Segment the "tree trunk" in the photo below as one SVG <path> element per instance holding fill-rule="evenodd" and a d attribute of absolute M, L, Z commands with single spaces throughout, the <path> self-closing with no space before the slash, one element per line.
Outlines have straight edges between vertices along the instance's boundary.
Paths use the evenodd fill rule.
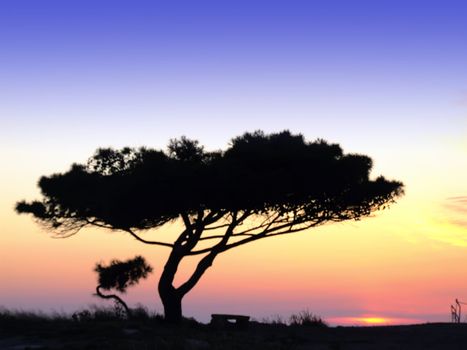
<path fill-rule="evenodd" d="M 110 299 L 114 300 L 115 303 L 124 309 L 126 314 L 127 318 L 130 318 L 131 316 L 131 312 L 126 303 L 118 296 L 113 294 L 109 295 L 106 295 L 104 294 L 100 291 L 101 285 L 98 285 L 96 288 L 96 295 L 104 299 Z"/>
<path fill-rule="evenodd" d="M 182 297 L 178 295 L 175 290 L 173 292 L 165 293 L 160 293 L 161 300 L 164 308 L 164 317 L 166 322 L 172 324 L 180 324 L 182 320 Z"/>
<path fill-rule="evenodd" d="M 179 324 L 182 320 L 182 307 L 181 303 L 183 295 L 177 291 L 177 290 L 173 285 L 174 278 L 179 264 L 183 257 L 183 255 L 179 253 L 174 249 L 171 253 L 165 265 L 159 281 L 158 288 L 159 293 L 164 309 L 164 317 L 166 322 L 174 324 Z"/>
<path fill-rule="evenodd" d="M 182 299 L 197 283 L 206 270 L 211 266 L 213 261 L 219 252 L 221 247 L 223 247 L 228 239 L 229 235 L 228 235 L 211 252 L 199 261 L 193 274 L 184 284 L 177 288 L 173 286 L 174 279 L 179 265 L 181 261 L 188 251 L 193 248 L 196 242 L 192 245 L 174 247 L 170 254 L 168 259 L 165 265 L 159 281 L 158 288 L 159 293 L 164 309 L 164 317 L 166 322 L 174 324 L 180 324 L 182 320 Z"/>

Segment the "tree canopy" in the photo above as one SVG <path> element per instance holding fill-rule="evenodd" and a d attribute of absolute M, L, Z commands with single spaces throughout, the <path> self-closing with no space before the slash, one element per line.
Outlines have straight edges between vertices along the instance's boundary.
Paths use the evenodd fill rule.
<path fill-rule="evenodd" d="M 270 134 L 257 131 L 234 138 L 227 149 L 222 151 L 207 151 L 197 142 L 184 137 L 170 141 L 167 151 L 146 148 L 98 149 L 86 164 L 74 164 L 68 172 L 41 177 L 39 184 L 43 199 L 30 202 L 20 201 L 15 208 L 20 213 L 29 213 L 59 235 L 70 235 L 87 226 L 95 226 L 127 232 L 143 243 L 165 246 L 172 249 L 159 284 L 159 291 L 164 302 L 164 294 L 175 294 L 181 298 L 194 286 L 219 253 L 256 240 L 300 231 L 329 222 L 337 222 L 365 217 L 391 203 L 403 193 L 403 183 L 379 177 L 371 179 L 372 160 L 368 156 L 357 154 L 345 154 L 339 145 L 320 140 L 309 142 L 302 136 L 286 131 Z M 184 223 L 183 231 L 171 242 L 157 240 L 157 229 L 152 240 L 142 238 L 141 231 L 158 228 L 175 219 Z M 173 277 L 183 256 L 204 254 L 190 278 L 178 288 L 173 287 Z"/>

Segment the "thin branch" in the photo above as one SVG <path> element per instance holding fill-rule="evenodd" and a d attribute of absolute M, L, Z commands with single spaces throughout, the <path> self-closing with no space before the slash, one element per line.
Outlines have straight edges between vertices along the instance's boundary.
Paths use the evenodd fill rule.
<path fill-rule="evenodd" d="M 272 237 L 292 233 L 299 232 L 307 229 L 313 227 L 320 225 L 323 221 L 320 220 L 311 224 L 301 227 L 294 229 L 293 228 L 294 225 L 287 224 L 271 228 L 267 231 L 263 231 L 260 233 L 256 234 L 244 239 L 230 244 L 225 246 L 220 252 L 223 252 L 238 246 L 251 242 L 264 238 Z M 196 255 L 208 253 L 212 250 L 212 246 L 211 248 L 206 248 L 195 251 L 191 251 L 189 255 Z M 283 229 L 288 227 L 287 231 Z M 279 230 L 283 230 L 284 231 L 275 232 Z M 296 223 L 297 225 L 302 223 Z"/>
<path fill-rule="evenodd" d="M 236 210 L 232 215 L 232 222 L 222 237 L 221 241 L 212 247 L 207 255 L 200 260 L 195 269 L 193 273 L 186 282 L 176 289 L 182 295 L 184 295 L 190 291 L 196 284 L 205 272 L 212 264 L 217 255 L 226 247 L 228 241 L 232 234 L 234 229 L 238 222 L 237 214 Z M 248 217 L 245 214 L 240 217 L 242 218 Z"/>
<path fill-rule="evenodd" d="M 224 237 L 226 235 L 213 235 L 215 236 L 210 236 L 202 237 L 198 240 L 200 241 L 214 239 L 220 239 Z M 254 236 L 254 234 L 249 234 L 239 233 L 237 234 L 233 234 L 229 237 L 249 236 L 248 237 Z"/>
<path fill-rule="evenodd" d="M 198 208 L 197 212 L 197 216 L 195 220 L 195 224 L 199 225 L 200 224 L 204 224 L 204 209 Z M 211 211 L 207 216 L 206 219 L 212 215 Z"/>
<path fill-rule="evenodd" d="M 299 232 L 310 228 L 318 226 L 321 223 L 312 223 L 314 224 L 307 225 L 307 226 L 294 229 L 290 228 L 289 230 L 277 232 L 275 233 L 266 235 L 265 237 L 272 237 L 293 233 Z"/>
<path fill-rule="evenodd" d="M 286 225 L 290 225 L 289 220 L 285 218 L 281 220 L 276 220 L 279 219 L 281 215 L 278 212 L 273 219 L 274 220 L 269 220 L 274 216 L 270 215 L 258 225 L 252 228 L 241 231 L 236 234 L 247 234 L 247 233 L 259 230 L 264 229 L 263 231 L 269 229 L 274 223 L 278 224 L 279 223 L 286 223 Z M 261 233 L 256 233 L 259 234 Z"/>
<path fill-rule="evenodd" d="M 281 213 L 279 212 L 277 212 L 276 215 L 269 216 L 273 218 L 272 219 L 266 226 L 262 234 L 265 232 L 267 232 L 273 224 L 281 222 L 288 222 L 287 218 L 284 219 L 279 221 L 278 219 L 281 217 Z M 293 223 L 292 224 L 293 226 Z"/>
<path fill-rule="evenodd" d="M 132 230 L 128 228 L 129 229 L 121 229 L 124 231 L 128 233 L 134 237 L 134 238 L 143 243 L 147 244 L 163 246 L 173 248 L 174 246 L 175 245 L 169 243 L 157 241 L 152 241 L 142 238 L 133 231 Z M 113 227 L 106 225 L 105 225 L 98 223 L 94 220 L 85 219 L 88 224 L 102 228 L 110 229 L 114 229 Z M 71 236 L 77 233 L 78 231 L 66 236 L 67 237 Z M 61 237 L 56 237 L 59 238 L 63 238 Z M 81 226 L 84 227 L 85 225 Z"/>
<path fill-rule="evenodd" d="M 98 227 L 102 228 L 111 229 L 115 229 L 109 225 L 101 224 L 99 223 L 95 220 L 93 220 L 85 219 L 88 224 Z"/>
<path fill-rule="evenodd" d="M 185 255 L 189 252 L 195 247 L 199 240 L 199 239 L 203 232 L 204 228 L 203 221 L 199 219 L 196 223 L 196 225 L 195 229 L 190 232 L 186 235 L 186 239 L 184 244 L 180 245 L 183 250 L 182 254 Z"/>
<path fill-rule="evenodd" d="M 187 213 L 182 213 L 180 214 L 182 218 L 186 228 L 188 229 L 186 230 L 192 230 L 192 224 Z"/>
<path fill-rule="evenodd" d="M 217 235 L 205 237 L 201 237 L 202 233 L 205 229 L 205 227 L 202 227 L 199 234 L 196 238 L 196 242 L 193 241 L 190 248 L 186 254 L 188 255 L 192 255 L 191 252 L 193 248 L 195 248 L 198 242 L 205 240 L 217 239 L 221 239 L 221 241 L 208 248 L 205 249 L 206 252 L 211 251 L 217 247 L 221 244 L 226 245 L 229 238 L 234 237 L 241 236 L 245 236 L 250 237 L 251 235 L 241 233 L 237 234 L 234 234 L 233 231 L 236 227 L 243 223 L 243 221 L 253 214 L 250 210 L 246 210 L 239 216 L 238 210 L 231 213 L 232 218 L 230 223 L 224 225 L 222 226 L 227 227 L 225 234 L 221 235 Z M 218 216 L 220 218 L 224 216 L 224 214 Z"/>
<path fill-rule="evenodd" d="M 213 213 L 212 211 L 209 213 L 213 215 L 211 216 L 208 215 L 207 219 L 210 219 L 208 220 L 205 219 L 205 224 L 206 226 L 215 222 L 216 222 L 225 216 L 226 212 L 225 210 L 220 210 Z"/>
<path fill-rule="evenodd" d="M 321 222 L 317 222 L 308 225 L 294 229 L 293 230 L 292 226 L 287 230 L 282 231 L 270 234 L 269 233 L 285 228 L 286 226 L 284 225 L 280 227 L 276 228 L 274 228 L 266 232 L 263 232 L 252 237 L 244 239 L 240 241 L 227 245 L 223 251 L 226 251 L 233 248 L 253 241 L 264 238 L 277 236 L 292 233 L 299 232 L 308 229 L 312 227 L 318 226 Z"/>
<path fill-rule="evenodd" d="M 68 230 L 61 231 L 64 233 L 57 233 L 57 235 L 55 236 L 50 236 L 54 239 L 61 239 L 68 238 L 77 234 L 86 224 L 83 224 L 76 227 L 72 229 L 74 230 L 65 234 L 66 231 L 70 231 Z"/>
<path fill-rule="evenodd" d="M 124 229 L 125 232 L 127 232 L 139 241 L 144 243 L 147 244 L 163 246 L 173 248 L 174 246 L 174 244 L 172 244 L 164 242 L 155 241 L 151 241 L 144 239 L 139 236 L 134 232 L 130 229 Z"/>
<path fill-rule="evenodd" d="M 107 299 L 111 299 L 115 302 L 122 306 L 125 310 L 127 317 L 130 317 L 131 313 L 129 308 L 125 302 L 117 295 L 113 294 L 108 295 L 104 294 L 100 291 L 101 285 L 98 285 L 96 288 L 96 293 L 95 295 L 101 297 L 99 298 Z"/>
<path fill-rule="evenodd" d="M 214 230 L 222 228 L 227 227 L 231 224 L 229 223 L 225 224 L 223 224 L 215 226 L 209 227 L 205 227 L 204 231 Z"/>

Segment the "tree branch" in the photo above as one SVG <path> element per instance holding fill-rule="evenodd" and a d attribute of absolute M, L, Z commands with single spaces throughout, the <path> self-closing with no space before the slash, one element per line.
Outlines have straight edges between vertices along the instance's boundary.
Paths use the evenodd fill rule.
<path fill-rule="evenodd" d="M 147 244 L 163 246 L 173 248 L 174 246 L 174 244 L 166 243 L 167 242 L 151 241 L 147 240 L 142 238 L 135 233 L 130 229 L 124 229 L 125 232 L 127 232 L 139 241 L 144 243 Z"/>
<path fill-rule="evenodd" d="M 91 225 L 102 228 L 111 229 L 115 229 L 109 225 L 101 224 L 99 223 L 95 220 L 90 220 L 86 218 L 85 217 L 86 222 Z"/>
<path fill-rule="evenodd" d="M 264 229 L 263 231 L 269 229 L 274 223 L 278 224 L 279 223 L 286 223 L 290 226 L 289 220 L 285 218 L 281 220 L 277 220 L 281 217 L 281 213 L 277 213 L 274 215 L 268 215 L 261 223 L 261 224 L 255 226 L 255 227 L 248 229 L 242 231 L 237 233 L 238 235 L 243 234 L 241 235 L 251 232 L 265 228 Z M 256 235 L 253 233 L 249 235 Z M 272 220 L 270 219 L 273 218 Z M 256 233 L 259 234 L 261 233 Z"/>
<path fill-rule="evenodd" d="M 215 226 L 209 227 L 205 227 L 204 231 L 213 230 L 219 229 L 222 228 L 227 227 L 231 224 L 228 223 L 227 224 L 223 224 Z"/>
<path fill-rule="evenodd" d="M 95 295 L 101 297 L 99 298 L 107 299 L 111 299 L 115 302 L 122 306 L 125 310 L 127 317 L 130 317 L 131 313 L 130 314 L 130 310 L 126 303 L 117 295 L 113 294 L 108 295 L 104 294 L 100 291 L 101 285 L 98 285 L 96 288 L 96 293 Z"/>
<path fill-rule="evenodd" d="M 308 225 L 293 229 L 294 225 L 304 224 L 300 222 L 293 224 L 288 223 L 283 225 L 270 228 L 261 232 L 257 234 L 252 235 L 249 237 L 225 246 L 221 251 L 222 252 L 226 251 L 238 246 L 251 242 L 264 238 L 272 237 L 281 235 L 286 234 L 298 232 L 305 230 L 309 228 L 317 226 L 321 224 L 327 220 L 319 220 Z M 206 248 L 195 251 L 191 251 L 189 255 L 195 255 L 204 254 L 209 252 L 214 248 Z"/>
<path fill-rule="evenodd" d="M 254 241 L 259 239 L 277 236 L 287 234 L 298 232 L 308 229 L 312 227 L 318 226 L 322 222 L 315 222 L 300 228 L 293 229 L 293 225 L 288 224 L 277 227 L 248 238 L 242 240 L 231 244 L 225 247 L 222 251 L 226 251 L 235 247 Z M 282 229 L 287 228 L 289 229 L 270 234 L 272 232 Z"/>
<path fill-rule="evenodd" d="M 224 235 L 213 235 L 215 236 L 210 236 L 202 237 L 198 240 L 200 241 L 214 239 L 220 239 L 224 237 Z M 250 237 L 255 235 L 253 234 L 239 233 L 237 234 L 232 234 L 231 237 L 247 236 Z"/>
<path fill-rule="evenodd" d="M 191 231 L 192 229 L 192 224 L 187 213 L 183 212 L 180 214 L 182 218 L 185 225 L 186 229 Z"/>
<path fill-rule="evenodd" d="M 182 295 L 184 295 L 190 291 L 196 284 L 202 276 L 207 269 L 211 266 L 215 258 L 223 249 L 227 245 L 228 241 L 232 234 L 234 229 L 238 223 L 237 219 L 238 220 L 242 220 L 248 216 L 246 212 L 238 219 L 237 214 L 236 210 L 232 215 L 232 222 L 227 229 L 220 242 L 210 248 L 209 253 L 204 257 L 200 260 L 195 270 L 189 279 L 176 290 Z M 189 253 L 186 255 L 190 255 Z"/>

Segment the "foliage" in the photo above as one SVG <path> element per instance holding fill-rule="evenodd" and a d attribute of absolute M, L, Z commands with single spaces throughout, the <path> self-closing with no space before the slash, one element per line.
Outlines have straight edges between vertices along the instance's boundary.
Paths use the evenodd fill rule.
<path fill-rule="evenodd" d="M 281 326 L 286 326 L 287 324 L 286 319 L 284 319 L 281 315 L 277 314 L 269 317 L 265 317 L 261 319 L 261 323 L 266 324 Z"/>
<path fill-rule="evenodd" d="M 152 271 L 152 267 L 148 264 L 142 256 L 137 256 L 134 258 L 126 261 L 112 260 L 110 264 L 107 266 L 100 264 L 96 264 L 95 270 L 98 274 L 98 283 L 101 288 L 105 290 L 115 289 L 120 292 L 124 293 L 128 287 L 137 284 L 141 278 L 145 279 Z"/>
<path fill-rule="evenodd" d="M 320 140 L 307 142 L 302 135 L 295 135 L 287 131 L 266 135 L 261 130 L 234 138 L 226 150 L 208 152 L 196 141 L 185 138 L 171 140 L 167 152 L 146 148 L 100 149 L 83 165 L 74 164 L 68 172 L 41 177 L 39 184 L 43 199 L 30 202 L 20 201 L 15 208 L 20 213 L 30 213 L 40 222 L 61 236 L 76 234 L 82 227 L 93 226 L 126 232 L 141 242 L 171 248 L 170 254 L 162 272 L 158 287 L 165 311 L 175 323 L 181 321 L 181 300 L 197 283 L 219 254 L 242 245 L 264 238 L 294 233 L 331 222 L 358 220 L 394 202 L 397 197 L 403 194 L 402 182 L 388 180 L 381 176 L 371 180 L 372 159 L 364 155 L 344 153 L 339 145 Z M 157 230 L 152 231 L 152 240 L 142 236 L 143 231 L 158 228 L 178 219 L 184 227 L 172 241 L 157 240 Z M 175 275 L 182 260 L 190 256 L 201 256 L 191 275 L 177 287 L 174 286 Z M 121 282 L 110 279 L 107 285 L 124 289 L 131 279 Z"/>
<path fill-rule="evenodd" d="M 248 133 L 233 139 L 229 148 L 223 152 L 207 152 L 195 142 L 185 138 L 171 141 L 168 152 L 144 148 L 137 149 L 125 148 L 121 150 L 99 149 L 86 165 L 74 164 L 68 172 L 40 178 L 39 186 L 44 197 L 41 201 L 19 202 L 16 208 L 19 213 L 31 213 L 42 222 L 61 232 L 73 232 L 85 226 L 94 225 L 123 230 L 155 228 L 177 218 L 183 213 L 195 216 L 202 210 L 216 214 L 217 220 L 223 219 L 235 212 L 247 212 L 251 215 L 271 216 L 272 211 L 280 216 L 280 222 L 289 224 L 320 223 L 360 218 L 383 206 L 402 193 L 402 183 L 395 181 L 387 181 L 382 176 L 373 181 L 368 178 L 373 163 L 367 156 L 352 154 L 345 155 L 337 144 L 330 144 L 322 140 L 307 143 L 301 135 L 293 135 L 286 131 L 276 134 L 266 135 L 262 132 Z"/>
<path fill-rule="evenodd" d="M 289 324 L 292 326 L 296 326 L 317 327 L 326 327 L 328 326 L 326 322 L 320 317 L 314 314 L 308 310 L 304 310 L 296 314 L 292 314 L 289 319 Z"/>
<path fill-rule="evenodd" d="M 297 327 L 295 326 L 312 327 L 327 327 L 327 324 L 321 317 L 314 314 L 307 309 L 303 310 L 296 314 L 292 314 L 288 319 L 280 315 L 274 315 L 262 319 L 261 323 L 264 324 L 286 327 L 287 326 Z"/>
<path fill-rule="evenodd" d="M 124 294 L 129 286 L 137 284 L 141 278 L 146 278 L 152 271 L 152 267 L 146 263 L 145 259 L 139 255 L 134 258 L 126 261 L 112 260 L 108 266 L 97 264 L 94 271 L 98 273 L 98 285 L 96 288 L 96 296 L 105 299 L 110 299 L 114 301 L 114 312 L 117 317 L 122 318 L 132 317 L 132 313 L 130 309 L 123 299 L 119 296 L 114 294 L 103 294 L 101 289 L 107 290 L 114 289 Z"/>

